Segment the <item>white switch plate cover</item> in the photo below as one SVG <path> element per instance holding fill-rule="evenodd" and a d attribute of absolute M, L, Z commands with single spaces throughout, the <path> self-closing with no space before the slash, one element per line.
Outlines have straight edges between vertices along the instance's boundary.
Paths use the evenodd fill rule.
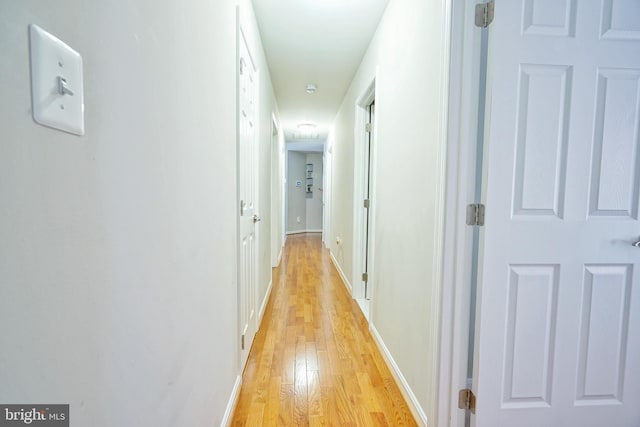
<path fill-rule="evenodd" d="M 37 123 L 77 135 L 84 135 L 84 109 L 82 59 L 79 53 L 57 38 L 36 25 L 32 24 L 29 26 L 30 32 L 30 42 L 33 118 Z M 66 86 L 71 93 L 64 94 L 60 93 L 59 84 L 60 77 L 66 81 Z"/>

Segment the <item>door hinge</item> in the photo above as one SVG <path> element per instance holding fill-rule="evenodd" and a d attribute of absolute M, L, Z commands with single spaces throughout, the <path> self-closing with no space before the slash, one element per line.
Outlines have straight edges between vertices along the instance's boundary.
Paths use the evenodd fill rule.
<path fill-rule="evenodd" d="M 244 333 L 241 337 L 241 349 L 244 350 L 245 348 L 245 337 Z"/>
<path fill-rule="evenodd" d="M 363 207 L 368 209 L 370 206 L 370 199 L 364 199 L 364 203 L 362 204 L 365 206 Z"/>
<path fill-rule="evenodd" d="M 471 413 L 475 414 L 476 404 L 476 398 L 474 394 L 471 389 L 461 389 L 459 392 L 459 396 L 458 405 L 459 409 L 471 410 Z"/>
<path fill-rule="evenodd" d="M 476 226 L 483 226 L 485 222 L 485 205 L 477 203 L 478 204 L 469 204 L 467 207 L 466 217 L 466 221 L 467 225 Z"/>
<path fill-rule="evenodd" d="M 492 0 L 486 3 L 477 4 L 475 12 L 475 25 L 479 27 L 484 28 L 488 27 L 493 21 L 494 17 L 495 4 L 495 0 Z"/>
<path fill-rule="evenodd" d="M 364 282 L 368 282 L 368 272 L 367 274 L 366 272 L 362 274 L 362 281 Z"/>
<path fill-rule="evenodd" d="M 372 131 L 372 123 L 366 123 L 365 126 L 365 131 L 369 133 L 373 132 Z"/>

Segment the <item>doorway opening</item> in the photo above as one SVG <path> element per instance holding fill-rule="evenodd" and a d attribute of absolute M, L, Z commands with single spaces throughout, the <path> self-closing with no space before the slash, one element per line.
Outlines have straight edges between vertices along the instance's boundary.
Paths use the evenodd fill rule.
<path fill-rule="evenodd" d="M 374 80 L 361 97 L 356 107 L 356 155 L 354 171 L 355 180 L 354 193 L 354 261 L 353 296 L 359 305 L 365 317 L 369 320 L 370 314 L 370 304 L 373 294 L 372 284 L 373 274 L 374 229 L 375 179 L 374 167 L 375 163 L 375 82 Z"/>
<path fill-rule="evenodd" d="M 323 172 L 324 178 L 322 195 L 323 201 L 323 243 L 328 249 L 332 235 L 331 228 L 331 219 L 332 195 L 332 164 L 333 160 L 332 151 L 333 151 L 332 144 L 332 136 L 331 133 L 325 144 L 325 148 L 323 158 Z"/>
<path fill-rule="evenodd" d="M 271 155 L 270 159 L 271 165 L 271 225 L 271 267 L 273 268 L 278 266 L 282 257 L 284 242 L 284 200 L 283 181 L 284 175 L 283 171 L 284 157 L 282 148 L 280 143 L 279 130 L 275 115 L 272 115 L 270 149 Z"/>
<path fill-rule="evenodd" d="M 304 233 L 323 233 L 323 209 L 324 143 L 314 143 L 291 142 L 287 144 L 286 199 L 286 235 Z"/>

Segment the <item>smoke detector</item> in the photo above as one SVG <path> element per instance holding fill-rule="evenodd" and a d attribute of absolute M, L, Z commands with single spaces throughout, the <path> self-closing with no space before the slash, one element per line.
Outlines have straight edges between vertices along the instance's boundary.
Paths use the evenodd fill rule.
<path fill-rule="evenodd" d="M 314 94 L 317 90 L 317 85 L 311 83 L 306 85 L 306 89 L 305 89 L 308 94 Z"/>

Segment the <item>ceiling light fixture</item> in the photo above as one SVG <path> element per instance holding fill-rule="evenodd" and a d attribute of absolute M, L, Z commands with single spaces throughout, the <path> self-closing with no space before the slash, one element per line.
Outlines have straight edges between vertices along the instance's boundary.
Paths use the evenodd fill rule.
<path fill-rule="evenodd" d="M 300 123 L 302 124 L 298 124 L 297 127 L 300 131 L 305 133 L 309 133 L 313 132 L 316 128 L 317 127 L 315 124 L 311 123 Z"/>
<path fill-rule="evenodd" d="M 306 92 L 309 94 L 314 94 L 317 90 L 317 85 L 310 83 L 311 84 L 307 84 L 306 88 Z"/>

